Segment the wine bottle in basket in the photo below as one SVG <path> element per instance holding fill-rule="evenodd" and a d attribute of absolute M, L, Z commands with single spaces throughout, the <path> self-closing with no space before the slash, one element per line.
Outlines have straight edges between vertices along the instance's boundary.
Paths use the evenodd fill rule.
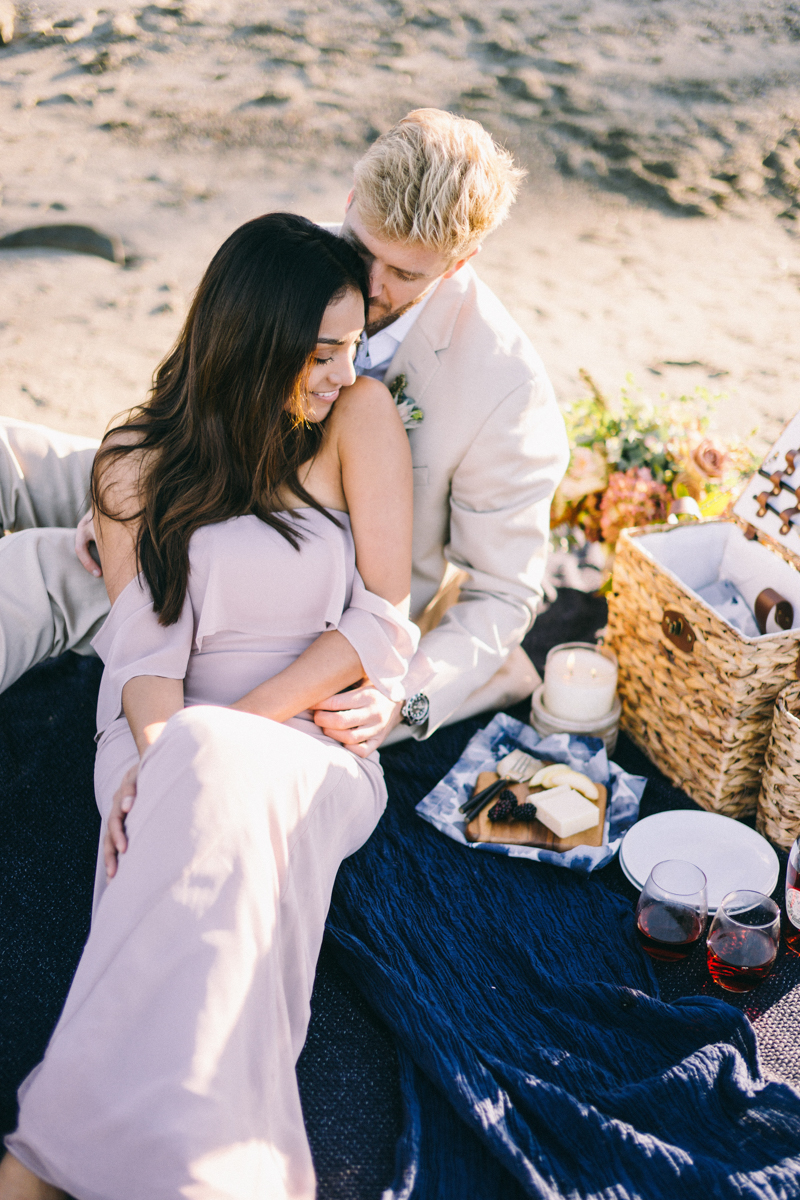
<path fill-rule="evenodd" d="M 786 899 L 784 931 L 784 937 L 787 948 L 800 956 L 800 835 L 795 841 L 791 849 L 787 867 L 786 886 Z"/>

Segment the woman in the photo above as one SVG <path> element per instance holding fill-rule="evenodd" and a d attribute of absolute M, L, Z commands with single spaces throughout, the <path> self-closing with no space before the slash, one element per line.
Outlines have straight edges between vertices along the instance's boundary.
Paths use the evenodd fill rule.
<path fill-rule="evenodd" d="M 386 388 L 352 370 L 368 297 L 364 265 L 344 242 L 297 216 L 271 214 L 239 228 L 218 252 L 201 283 L 178 343 L 158 372 L 150 399 L 104 441 L 94 466 L 93 493 L 101 559 L 113 610 L 95 643 L 105 665 L 98 703 L 97 801 L 104 821 L 92 929 L 62 1015 L 43 1060 L 20 1088 L 20 1119 L 0 1171 L 0 1198 L 70 1194 L 78 1200 L 219 1200 L 262 1200 L 313 1196 L 315 1184 L 293 1068 L 305 1038 L 315 965 L 337 867 L 370 836 L 387 797 L 377 755 L 347 749 L 325 736 L 308 713 L 314 705 L 366 676 L 396 700 L 417 639 L 407 614 L 411 548 L 411 465 L 406 435 Z M 120 780 L 136 776 L 136 801 L 127 817 Z"/>

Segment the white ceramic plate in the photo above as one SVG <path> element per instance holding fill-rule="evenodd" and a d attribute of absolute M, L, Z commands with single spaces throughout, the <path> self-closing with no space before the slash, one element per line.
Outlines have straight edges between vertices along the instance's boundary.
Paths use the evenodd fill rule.
<path fill-rule="evenodd" d="M 739 889 L 751 889 L 770 896 L 779 878 L 779 862 L 775 852 L 766 840 L 747 826 L 722 815 L 703 811 L 677 810 L 652 815 L 635 824 L 624 837 L 620 851 L 620 865 L 628 880 L 641 891 L 653 866 L 666 859 L 682 859 L 693 863 L 702 869 L 707 876 L 709 912 L 714 912 L 727 892 Z"/>

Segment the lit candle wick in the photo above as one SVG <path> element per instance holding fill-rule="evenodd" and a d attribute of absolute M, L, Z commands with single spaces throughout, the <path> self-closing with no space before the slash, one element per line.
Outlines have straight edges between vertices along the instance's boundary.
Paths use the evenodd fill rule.
<path fill-rule="evenodd" d="M 566 664 L 566 672 L 565 679 L 569 679 L 572 675 L 574 671 L 575 661 L 575 655 L 572 651 L 568 656 Z"/>
<path fill-rule="evenodd" d="M 597 669 L 594 667 L 592 667 L 590 673 L 592 678 L 596 677 L 597 673 Z"/>

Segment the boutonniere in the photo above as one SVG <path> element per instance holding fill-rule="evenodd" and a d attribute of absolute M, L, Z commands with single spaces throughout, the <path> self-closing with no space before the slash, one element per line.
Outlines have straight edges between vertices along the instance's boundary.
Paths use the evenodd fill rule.
<path fill-rule="evenodd" d="M 423 410 L 405 392 L 407 381 L 405 374 L 399 374 L 392 382 L 387 385 L 399 412 L 404 426 L 408 431 L 421 423 L 424 418 Z"/>

